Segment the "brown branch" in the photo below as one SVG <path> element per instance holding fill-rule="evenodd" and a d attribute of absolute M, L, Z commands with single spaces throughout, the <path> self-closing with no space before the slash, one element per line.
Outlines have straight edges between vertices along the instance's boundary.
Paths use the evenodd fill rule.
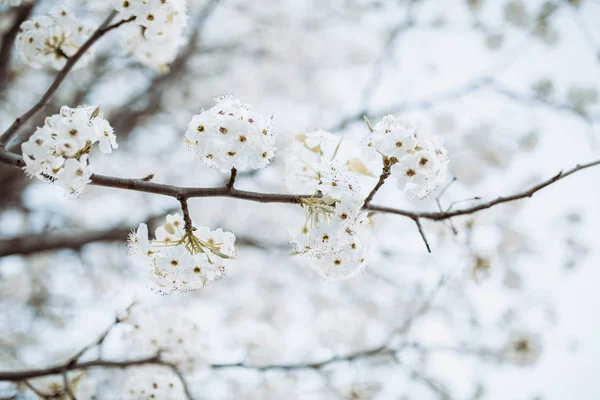
<path fill-rule="evenodd" d="M 524 191 L 508 196 L 501 196 L 491 201 L 470 207 L 452 211 L 440 212 L 424 212 L 418 213 L 380 206 L 369 206 L 368 209 L 372 211 L 382 212 L 395 214 L 413 218 L 420 218 L 438 221 L 458 216 L 472 214 L 495 206 L 501 204 L 525 198 L 531 197 L 537 192 L 552 184 L 577 172 L 585 169 L 600 165 L 600 159 L 589 163 L 576 165 L 575 167 L 565 172 L 561 172 L 554 176 Z"/>
<path fill-rule="evenodd" d="M 136 19 L 136 15 L 131 17 L 127 19 L 124 19 L 114 24 L 104 27 L 106 28 L 99 29 L 100 35 L 101 36 L 112 30 L 117 28 L 126 23 L 134 21 Z"/>
<path fill-rule="evenodd" d="M 10 29 L 2 37 L 0 52 L 0 89 L 2 89 L 9 79 L 7 78 L 10 60 L 12 54 L 14 42 L 19 31 L 21 24 L 28 18 L 32 11 L 34 3 L 21 5 L 20 7 L 15 8 L 16 16 Z"/>
<path fill-rule="evenodd" d="M 182 187 L 145 181 L 141 179 L 129 179 L 112 177 L 94 174 L 91 178 L 91 184 L 94 185 L 157 194 L 173 197 L 178 199 L 182 198 L 205 197 L 225 197 L 265 203 L 276 203 L 299 204 L 300 199 L 313 197 L 310 195 L 285 194 L 254 192 L 235 189 L 229 190 L 226 186 L 217 188 Z M 579 171 L 600 165 L 600 159 L 592 162 L 578 165 L 568 171 L 560 173 L 524 191 L 509 196 L 499 197 L 494 200 L 470 207 L 451 211 L 437 212 L 420 212 L 405 210 L 389 207 L 369 204 L 363 208 L 369 211 L 394 214 L 403 216 L 413 219 L 425 219 L 440 221 L 459 216 L 471 214 L 505 203 L 529 197 L 546 187 Z M 25 166 L 23 158 L 0 147 L 0 162 L 16 167 L 21 168 Z"/>
<path fill-rule="evenodd" d="M 0 257 L 11 255 L 27 255 L 40 252 L 61 249 L 68 249 L 79 250 L 85 245 L 92 242 L 102 242 L 121 241 L 128 236 L 129 228 L 115 228 L 112 229 L 69 234 L 67 235 L 56 235 L 51 232 L 39 234 L 28 234 L 18 237 L 5 240 L 0 240 Z"/>
<path fill-rule="evenodd" d="M 121 361 L 97 360 L 85 362 L 69 364 L 64 364 L 46 368 L 20 371 L 6 371 L 0 372 L 0 381 L 19 381 L 51 375 L 59 375 L 63 373 L 63 370 L 69 371 L 78 370 L 85 370 L 96 367 L 109 368 L 125 368 L 129 367 L 149 364 L 160 365 L 166 365 L 166 363 L 160 359 L 160 355 L 153 355 L 155 356 L 131 360 Z"/>
<path fill-rule="evenodd" d="M 384 156 L 383 159 L 383 167 L 382 172 L 376 185 L 368 195 L 364 202 L 363 207 L 368 207 L 374 196 L 377 192 L 383 185 L 385 181 L 391 174 L 391 169 L 390 171 L 391 164 L 390 160 Z M 368 124 L 368 119 L 367 122 Z"/>
<path fill-rule="evenodd" d="M 190 216 L 186 197 L 179 197 L 178 199 L 180 202 L 183 215 L 183 217 L 185 224 L 184 228 L 185 230 L 188 234 L 192 234 L 193 229 L 194 231 L 193 223 Z"/>
<path fill-rule="evenodd" d="M 55 79 L 51 85 L 34 106 L 14 121 L 4 133 L 0 137 L 0 147 L 6 147 L 17 133 L 21 127 L 25 124 L 46 106 L 77 62 L 93 44 L 111 29 L 116 28 L 120 24 L 109 25 L 113 18 L 117 15 L 117 11 L 113 10 L 101 25 L 92 35 L 67 62 L 61 71 L 57 75 Z"/>
<path fill-rule="evenodd" d="M 431 253 L 431 249 L 423 229 L 419 218 L 415 218 L 412 220 L 414 220 L 418 228 L 418 230 L 426 246 L 428 252 Z"/>
<path fill-rule="evenodd" d="M 77 400 L 70 386 L 70 384 L 68 378 L 68 372 L 66 368 L 67 367 L 65 367 L 62 372 L 63 381 L 64 389 L 65 393 L 70 400 Z"/>

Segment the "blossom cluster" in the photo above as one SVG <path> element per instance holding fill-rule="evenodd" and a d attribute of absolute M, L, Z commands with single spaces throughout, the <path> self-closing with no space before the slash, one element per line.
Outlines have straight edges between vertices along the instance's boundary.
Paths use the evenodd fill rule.
<path fill-rule="evenodd" d="M 175 214 L 166 216 L 166 223 L 156 229 L 155 234 L 155 239 L 149 241 L 147 224 L 141 223 L 136 231 L 131 233 L 129 239 L 129 246 L 130 252 L 141 256 L 148 262 L 150 279 L 158 285 L 162 291 L 169 293 L 175 291 L 187 291 L 204 287 L 210 282 L 220 278 L 226 271 L 227 261 L 234 257 L 235 247 L 235 236 L 230 232 L 226 232 L 219 228 L 213 231 L 205 227 L 198 228 L 186 226 L 182 214 Z"/>
<path fill-rule="evenodd" d="M 416 128 L 404 119 L 388 115 L 375 125 L 365 139 L 363 144 L 372 158 L 379 154 L 391 165 L 391 174 L 397 178 L 397 186 L 413 197 L 423 198 L 430 194 L 446 176 L 448 160 L 447 152 L 444 146 L 443 139 L 438 136 L 433 136 L 429 138 L 423 138 L 419 136 Z"/>
<path fill-rule="evenodd" d="M 186 144 L 206 165 L 224 171 L 228 171 L 234 168 L 240 171 L 262 168 L 268 165 L 275 152 L 275 142 L 276 136 L 271 124 L 271 120 L 254 111 L 249 105 L 241 103 L 239 99 L 232 96 L 222 96 L 215 99 L 218 103 L 210 109 L 195 115 L 190 122 L 184 138 Z"/>
<path fill-rule="evenodd" d="M 38 16 L 21 24 L 20 31 L 16 38 L 15 44 L 21 56 L 25 63 L 35 68 L 47 67 L 59 70 L 64 67 L 69 57 L 74 55 L 91 34 L 91 30 L 85 26 L 67 9 L 62 7 L 52 9 L 49 15 Z M 92 59 L 92 52 L 88 49 L 73 67 L 80 68 L 86 65 Z"/>
<path fill-rule="evenodd" d="M 301 204 L 306 209 L 307 219 L 299 234 L 294 236 L 292 240 L 296 248 L 296 254 L 306 258 L 310 266 L 323 278 L 329 280 L 351 279 L 364 269 L 370 248 L 370 229 L 367 213 L 361 211 L 364 202 L 358 182 L 349 169 L 347 165 L 335 159 L 337 145 L 332 147 L 333 142 L 339 144 L 339 139 L 330 133 L 319 131 L 297 136 L 288 159 L 286 170 L 295 171 L 301 184 L 310 185 L 315 183 L 315 196 L 302 199 Z"/>
<path fill-rule="evenodd" d="M 185 0 L 116 0 L 115 7 L 122 15 L 123 19 L 135 18 L 132 24 L 127 25 L 123 32 L 124 44 L 134 56 L 143 64 L 157 69 L 164 72 L 168 69 L 166 65 L 174 60 L 180 47 L 184 42 L 184 29 L 187 23 L 186 6 Z"/>
<path fill-rule="evenodd" d="M 88 157 L 93 145 L 98 142 L 100 150 L 104 153 L 110 153 L 113 149 L 118 147 L 113 129 L 96 106 L 83 106 L 76 108 L 70 108 L 64 105 L 59 113 L 46 118 L 43 128 L 38 127 L 28 141 L 22 144 L 23 159 L 26 165 L 24 169 L 28 175 L 33 176 L 41 180 L 54 182 L 64 188 L 68 193 L 77 195 L 83 192 L 93 173 Z"/>

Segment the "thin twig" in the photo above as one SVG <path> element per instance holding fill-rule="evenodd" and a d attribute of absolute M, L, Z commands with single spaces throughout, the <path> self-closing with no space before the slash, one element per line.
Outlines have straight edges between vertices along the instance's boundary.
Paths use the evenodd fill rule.
<path fill-rule="evenodd" d="M 226 185 L 226 187 L 228 191 L 232 191 L 234 187 L 235 180 L 237 175 L 237 170 L 236 168 L 232 168 L 231 170 L 231 174 L 229 180 Z"/>
<path fill-rule="evenodd" d="M 185 394 L 188 400 L 193 400 L 194 398 L 185 379 L 183 375 L 176 366 L 170 363 L 164 362 L 162 365 L 166 366 L 171 369 L 172 372 L 177 376 L 181 383 Z"/>
<path fill-rule="evenodd" d="M 136 15 L 131 17 L 127 19 L 124 19 L 114 24 L 107 26 L 103 29 L 99 29 L 100 34 L 102 35 L 112 30 L 117 28 L 126 23 L 134 21 L 136 19 Z"/>
<path fill-rule="evenodd" d="M 64 391 L 67 396 L 70 400 L 77 400 L 70 386 L 70 384 L 68 378 L 68 372 L 66 368 L 62 371 L 63 382 L 64 386 Z"/>
<path fill-rule="evenodd" d="M 39 390 L 32 384 L 29 381 L 25 380 L 21 382 L 36 395 L 39 397 L 43 399 L 48 399 L 52 398 L 56 396 L 56 393 L 49 394 L 45 394 L 43 393 Z"/>
<path fill-rule="evenodd" d="M 383 185 L 385 181 L 391 174 L 391 169 L 390 171 L 391 164 L 390 160 L 384 156 L 383 159 L 383 165 L 382 172 L 376 185 L 371 191 L 365 200 L 363 207 L 367 207 L 372 200 L 374 196 Z"/>
<path fill-rule="evenodd" d="M 431 249 L 423 229 L 419 218 L 415 218 L 412 220 L 414 220 L 418 228 L 418 230 L 424 242 L 429 253 L 431 253 Z"/>

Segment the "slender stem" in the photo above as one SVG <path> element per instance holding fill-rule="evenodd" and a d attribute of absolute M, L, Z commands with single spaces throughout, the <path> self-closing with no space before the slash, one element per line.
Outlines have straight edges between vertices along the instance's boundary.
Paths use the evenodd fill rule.
<path fill-rule="evenodd" d="M 180 202 L 183 214 L 183 216 L 185 224 L 184 228 L 187 234 L 188 232 L 191 236 L 194 229 L 193 227 L 193 223 L 190 216 L 186 197 L 179 197 L 178 199 Z"/>
<path fill-rule="evenodd" d="M 391 163 L 388 158 L 384 156 L 383 159 L 383 167 L 382 172 L 377 183 L 367 197 L 364 202 L 364 207 L 368 206 L 377 192 L 383 185 L 385 181 L 391 174 Z"/>
<path fill-rule="evenodd" d="M 68 372 L 66 368 L 64 368 L 62 372 L 63 381 L 64 387 L 64 391 L 67 396 L 70 400 L 77 400 L 70 386 L 68 378 Z"/>
<path fill-rule="evenodd" d="M 232 168 L 230 178 L 227 184 L 226 185 L 226 189 L 227 187 L 228 191 L 232 191 L 234 186 L 235 181 L 237 174 L 237 170 L 236 168 Z"/>
<path fill-rule="evenodd" d="M 124 19 L 118 22 L 108 26 L 104 28 L 99 30 L 100 31 L 102 35 L 112 30 L 117 28 L 126 23 L 134 21 L 136 18 L 136 16 L 133 16 L 127 19 Z"/>
<path fill-rule="evenodd" d="M 56 76 L 53 82 L 37 103 L 30 109 L 14 121 L 0 137 L 0 147 L 7 147 L 10 142 L 18 132 L 21 127 L 23 126 L 45 107 L 78 61 L 96 41 L 100 39 L 107 32 L 121 25 L 123 22 L 109 26 L 110 22 L 114 19 L 118 12 L 114 9 L 101 25 L 83 45 L 79 49 L 74 55 L 70 57 L 61 71 Z"/>
<path fill-rule="evenodd" d="M 429 253 L 431 253 L 431 249 L 429 245 L 428 241 L 426 237 L 419 218 L 414 218 L 414 220 L 418 228 L 418 230 L 424 242 Z"/>

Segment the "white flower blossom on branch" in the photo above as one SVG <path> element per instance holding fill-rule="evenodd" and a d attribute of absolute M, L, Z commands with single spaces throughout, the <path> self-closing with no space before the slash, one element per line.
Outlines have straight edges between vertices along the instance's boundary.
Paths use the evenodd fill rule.
<path fill-rule="evenodd" d="M 178 50 L 184 43 L 184 29 L 187 23 L 186 4 L 185 0 L 116 0 L 115 8 L 120 11 L 124 19 L 135 17 L 133 25 L 128 25 L 124 30 L 123 36 L 125 45 L 136 58 L 143 64 L 163 72 L 168 70 L 167 65 L 175 59 Z"/>
<path fill-rule="evenodd" d="M 49 15 L 39 16 L 24 22 L 21 26 L 21 31 L 17 36 L 15 44 L 24 62 L 35 68 L 47 67 L 58 70 L 64 67 L 69 57 L 73 56 L 93 32 L 79 21 L 71 11 L 63 7 L 52 9 Z M 88 49 L 75 65 L 74 69 L 83 67 L 91 60 L 93 53 Z"/>
<path fill-rule="evenodd" d="M 23 159 L 26 165 L 24 169 L 28 175 L 36 177 L 41 180 L 54 182 L 64 188 L 68 193 L 77 195 L 82 193 L 92 174 L 92 170 L 89 160 L 88 155 L 95 143 L 99 143 L 100 150 L 104 153 L 110 153 L 113 149 L 118 147 L 113 129 L 96 106 L 83 106 L 76 108 L 70 108 L 64 105 L 59 113 L 46 118 L 43 127 L 37 129 L 27 142 L 22 144 Z"/>
<path fill-rule="evenodd" d="M 240 171 L 262 168 L 269 164 L 275 152 L 275 140 L 276 136 L 270 119 L 254 111 L 249 105 L 241 103 L 239 99 L 231 96 L 223 96 L 215 99 L 218 103 L 209 110 L 202 111 L 194 116 L 189 124 L 184 139 L 189 148 L 196 153 L 205 165 L 215 168 L 225 172 L 234 168 Z"/>
<path fill-rule="evenodd" d="M 129 241 L 130 252 L 141 256 L 148 262 L 150 279 L 158 285 L 162 291 L 169 293 L 175 291 L 189 291 L 204 287 L 210 282 L 222 277 L 226 271 L 227 261 L 234 257 L 235 249 L 234 245 L 235 237 L 231 232 L 226 232 L 219 228 L 213 231 L 205 227 L 194 228 L 186 227 L 182 214 L 167 215 L 165 224 L 155 230 L 155 239 L 149 241 L 147 224 L 140 224 L 138 230 L 130 234 Z"/>
<path fill-rule="evenodd" d="M 423 198 L 435 190 L 439 183 L 445 179 L 447 170 L 448 155 L 441 137 L 437 136 L 426 138 L 418 134 L 417 128 L 404 119 L 389 115 L 386 116 L 372 128 L 372 132 L 365 136 L 363 143 L 365 149 L 372 158 L 379 154 L 384 160 L 384 164 L 390 165 L 392 175 L 396 177 L 398 187 L 412 197 Z"/>

